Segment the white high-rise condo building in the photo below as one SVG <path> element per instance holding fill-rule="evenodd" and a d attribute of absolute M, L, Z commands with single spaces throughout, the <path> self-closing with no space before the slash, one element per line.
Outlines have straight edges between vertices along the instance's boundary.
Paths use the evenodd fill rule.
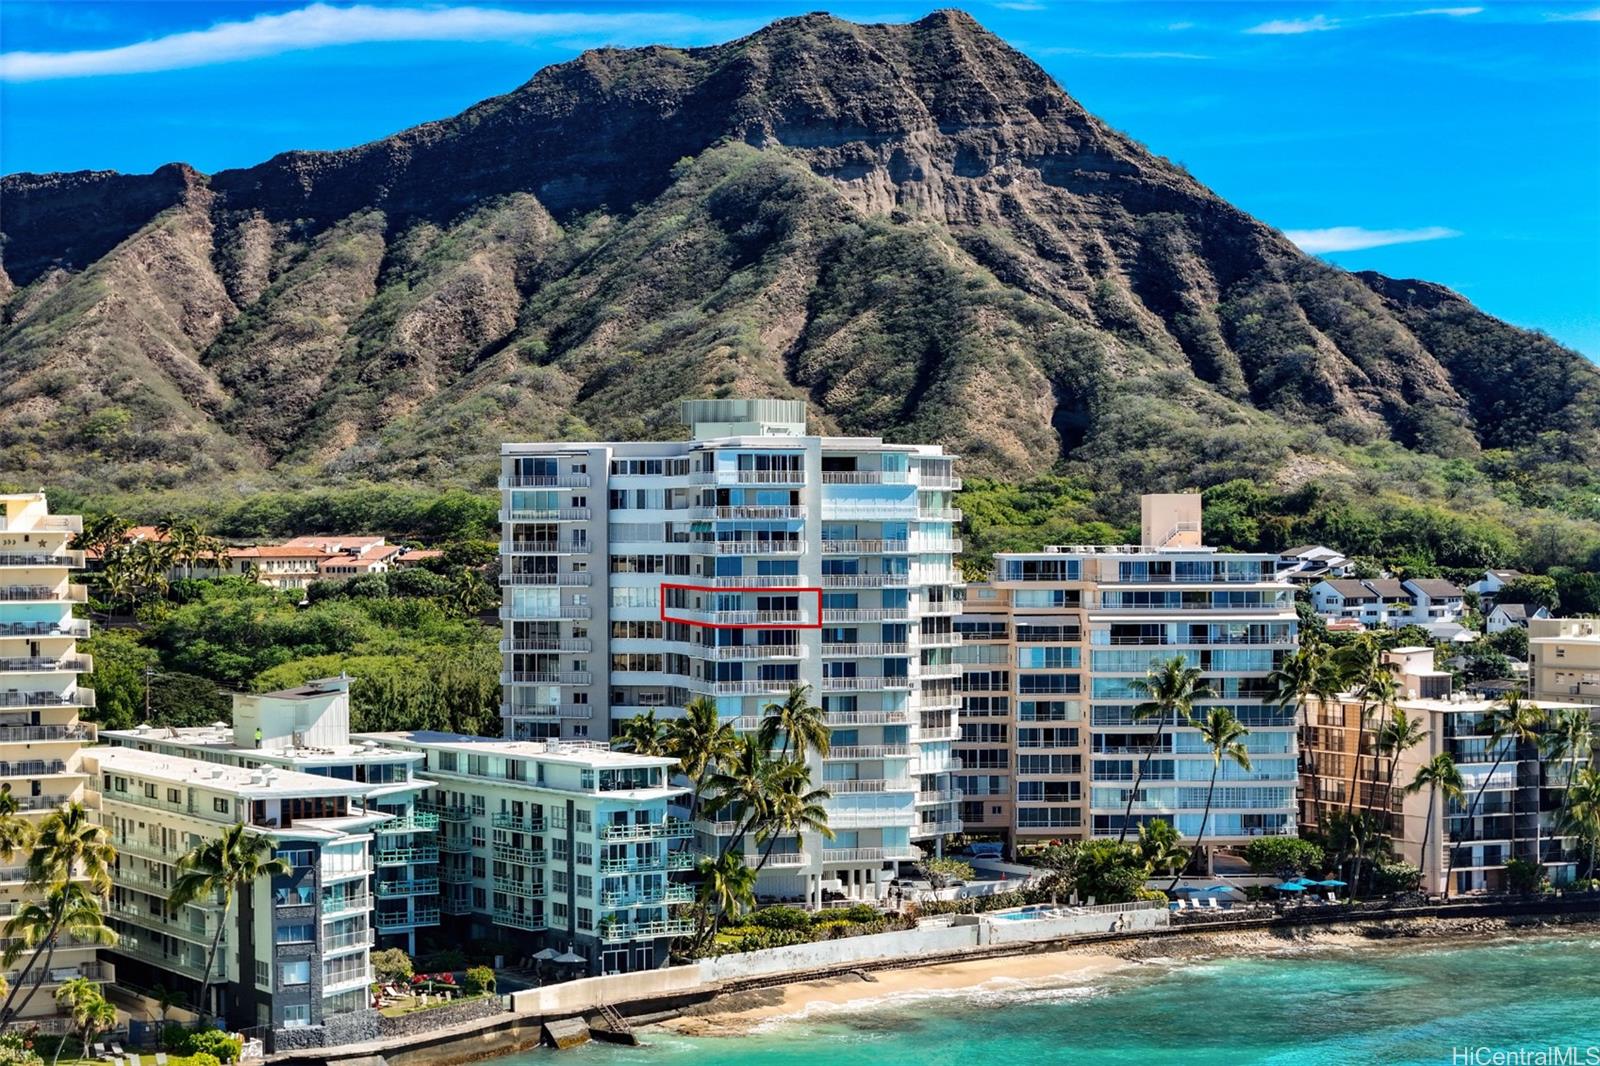
<path fill-rule="evenodd" d="M 897 863 L 937 849 L 943 836 L 959 829 L 950 745 L 957 734 L 953 621 L 964 589 L 952 558 L 956 551 L 953 458 L 937 446 L 890 444 L 876 438 L 808 435 L 803 401 L 703 400 L 683 404 L 689 440 L 630 443 L 527 443 L 502 446 L 503 718 L 507 738 L 607 738 L 618 723 L 650 708 L 669 718 L 698 695 L 714 699 L 723 718 L 744 732 L 756 729 L 765 708 L 799 685 L 808 686 L 832 730 L 829 756 L 811 758 L 814 783 L 832 792 L 828 807 L 835 838 L 777 841 L 762 873 L 762 893 L 821 901 L 825 892 L 856 898 L 880 896 Z M 702 846 L 711 850 L 728 826 L 702 823 Z"/>

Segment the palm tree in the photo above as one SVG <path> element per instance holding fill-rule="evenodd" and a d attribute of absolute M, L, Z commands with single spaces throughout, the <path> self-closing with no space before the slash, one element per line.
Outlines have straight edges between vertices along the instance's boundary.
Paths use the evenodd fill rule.
<path fill-rule="evenodd" d="M 773 759 L 766 747 L 755 738 L 746 736 L 739 738 L 738 746 L 726 765 L 712 773 L 707 784 L 713 795 L 705 804 L 707 812 L 713 814 L 730 811 L 736 828 L 719 850 L 719 858 L 739 849 L 745 835 L 763 823 L 769 814 L 774 796 L 782 785 L 784 776 L 793 774 L 797 762 Z"/>
<path fill-rule="evenodd" d="M 1570 708 L 1552 715 L 1549 731 L 1540 738 L 1541 754 L 1546 762 L 1555 764 L 1566 763 L 1563 787 L 1562 812 L 1570 800 L 1572 784 L 1579 760 L 1591 758 L 1595 737 L 1587 708 Z"/>
<path fill-rule="evenodd" d="M 1137 846 L 1144 860 L 1149 874 L 1181 872 L 1186 867 L 1191 856 L 1190 850 L 1180 846 L 1181 835 L 1166 819 L 1154 819 L 1141 826 Z"/>
<path fill-rule="evenodd" d="M 1596 850 L 1600 843 L 1600 770 L 1591 765 L 1579 770 L 1569 788 L 1567 804 L 1563 812 L 1562 827 L 1588 843 L 1588 877 L 1592 879 L 1596 873 Z"/>
<path fill-rule="evenodd" d="M 1230 760 L 1247 772 L 1251 767 L 1251 760 L 1243 739 L 1250 732 L 1227 707 L 1214 707 L 1196 724 L 1202 738 L 1211 752 L 1213 762 L 1202 819 L 1193 850 L 1194 855 L 1203 857 L 1202 844 L 1211 808 L 1216 781 L 1224 758 Z M 1168 891 L 1174 890 L 1183 872 L 1181 867 L 1174 875 Z"/>
<path fill-rule="evenodd" d="M 201 555 L 204 535 L 198 524 L 192 520 L 173 518 L 169 516 L 157 524 L 157 530 L 169 547 L 173 564 L 182 567 L 185 577 L 192 577 L 194 565 Z"/>
<path fill-rule="evenodd" d="M 20 806 L 9 785 L 0 786 L 0 860 L 9 861 L 18 853 L 30 849 L 34 839 L 33 825 L 20 814 Z"/>
<path fill-rule="evenodd" d="M 123 541 L 128 531 L 132 526 L 131 522 L 114 514 L 107 513 L 84 519 L 82 531 L 73 538 L 71 546 L 76 550 L 83 550 L 95 552 L 103 558 L 107 550 Z"/>
<path fill-rule="evenodd" d="M 815 832 L 830 841 L 835 835 L 829 826 L 827 810 L 823 805 L 832 795 L 825 789 L 811 789 L 810 771 L 802 763 L 794 762 L 794 771 L 783 776 L 769 800 L 768 816 L 757 832 L 757 843 L 765 839 L 766 846 L 755 869 L 758 874 L 767 863 L 778 841 L 791 835 L 799 844 L 801 832 Z"/>
<path fill-rule="evenodd" d="M 199 995 L 199 1009 L 202 1017 L 210 1015 L 208 989 L 223 930 L 236 893 L 249 888 L 260 878 L 287 875 L 293 869 L 286 860 L 270 855 L 273 845 L 268 836 L 251 830 L 243 822 L 225 828 L 220 836 L 197 844 L 177 863 L 178 877 L 169 896 L 169 905 L 175 909 L 203 898 L 221 894 L 222 907 L 208 953 Z"/>
<path fill-rule="evenodd" d="M 64 1008 L 83 1032 L 81 1038 L 82 1057 L 88 1058 L 90 1054 L 90 1043 L 94 1031 L 106 1027 L 100 1024 L 104 1019 L 104 1013 L 97 1008 L 102 1005 L 109 1008 L 98 986 L 87 978 L 77 977 L 67 981 L 57 988 L 54 997 L 59 1007 Z M 59 1060 L 61 1048 L 66 1042 L 63 1037 L 57 1044 L 52 1060 L 52 1066 Z M 110 1025 L 115 1025 L 115 1011 L 112 1007 Z"/>
<path fill-rule="evenodd" d="M 1476 792 L 1466 814 L 1466 828 L 1470 830 L 1485 791 L 1502 763 L 1508 746 L 1514 751 L 1523 742 L 1537 742 L 1547 719 L 1546 711 L 1531 702 L 1524 702 L 1518 693 L 1512 692 L 1505 695 L 1490 711 L 1489 716 L 1480 724 L 1480 733 L 1489 737 L 1489 745 L 1495 752 L 1495 759 Z M 1449 898 L 1455 850 L 1452 846 L 1446 868 L 1445 898 Z M 1515 825 L 1515 788 L 1512 788 L 1512 817 Z"/>
<path fill-rule="evenodd" d="M 1357 693 L 1361 702 L 1355 751 L 1353 756 L 1350 786 L 1346 807 L 1346 814 L 1353 812 L 1358 789 L 1360 760 L 1365 747 L 1368 728 L 1374 716 L 1386 716 L 1394 704 L 1397 693 L 1397 684 L 1394 675 L 1385 664 L 1381 663 L 1361 681 Z M 1377 756 L 1374 751 L 1372 780 L 1375 789 Z"/>
<path fill-rule="evenodd" d="M 706 696 L 699 696 L 685 706 L 683 717 L 670 723 L 664 745 L 665 753 L 679 760 L 679 769 L 693 783 L 688 816 L 691 822 L 696 818 L 708 778 L 713 771 L 724 763 L 737 747 L 738 737 L 731 725 L 721 721 L 715 701 Z"/>
<path fill-rule="evenodd" d="M 1426 865 L 1433 817 L 1437 801 L 1442 794 L 1445 801 L 1445 811 L 1451 801 L 1458 802 L 1464 797 L 1464 784 L 1458 767 L 1449 753 L 1441 752 L 1420 767 L 1412 782 L 1404 788 L 1407 793 L 1412 794 L 1426 788 L 1430 791 L 1419 864 L 1419 880 Z"/>
<path fill-rule="evenodd" d="M 1381 725 L 1376 735 L 1376 750 L 1388 758 L 1385 795 L 1387 812 L 1392 813 L 1398 758 L 1407 751 L 1423 741 L 1427 735 L 1422 718 L 1411 718 L 1403 708 L 1395 705 L 1388 720 Z"/>
<path fill-rule="evenodd" d="M 68 802 L 45 819 L 39 827 L 27 866 L 27 881 L 35 887 L 49 887 L 76 877 L 86 878 L 95 895 L 106 896 L 111 889 L 111 872 L 116 860 L 116 851 L 107 831 L 80 802 Z"/>
<path fill-rule="evenodd" d="M 1309 713 L 1311 699 L 1327 700 L 1338 692 L 1338 672 L 1324 645 L 1308 641 L 1271 673 L 1267 680 L 1272 689 L 1272 701 L 1280 707 L 1295 706 L 1300 730 L 1300 750 L 1304 756 L 1310 791 L 1313 815 L 1320 808 L 1318 778 Z"/>
<path fill-rule="evenodd" d="M 743 852 L 725 852 L 714 859 L 709 857 L 701 859 L 696 868 L 700 879 L 697 895 L 697 905 L 701 926 L 695 941 L 702 944 L 712 937 L 724 918 L 739 915 L 754 904 L 757 872 L 746 863 Z"/>
<path fill-rule="evenodd" d="M 655 708 L 634 715 L 623 723 L 613 747 L 639 755 L 658 756 L 663 754 L 667 724 L 657 719 Z"/>
<path fill-rule="evenodd" d="M 1154 753 L 1161 745 L 1166 728 L 1191 717 L 1194 701 L 1214 698 L 1214 694 L 1202 678 L 1202 671 L 1196 667 L 1188 667 L 1182 654 L 1151 667 L 1148 677 L 1131 681 L 1129 688 L 1146 699 L 1132 710 L 1135 722 L 1158 718 L 1156 732 L 1139 765 L 1131 788 L 1117 842 L 1124 844 L 1131 819 L 1132 807 Z"/>
<path fill-rule="evenodd" d="M 48 975 L 55 951 L 64 936 L 77 943 L 109 945 L 116 942 L 115 932 L 105 924 L 98 899 L 76 880 L 56 884 L 43 898 L 26 902 L 5 925 L 4 934 L 9 943 L 0 957 L 0 964 L 9 968 L 23 952 L 31 953 L 0 1009 L 0 1031 L 23 1013 Z M 13 1009 L 13 1002 L 26 985 L 28 992 Z M 27 979 L 37 966 L 37 974 L 31 982 Z"/>
<path fill-rule="evenodd" d="M 809 750 L 825 757 L 828 753 L 830 732 L 824 718 L 822 708 L 810 704 L 810 685 L 796 685 L 791 687 L 783 702 L 768 704 L 759 731 L 761 741 L 770 751 L 780 732 L 784 740 L 778 754 L 780 758 L 788 756 L 792 744 L 795 759 L 803 761 Z"/>

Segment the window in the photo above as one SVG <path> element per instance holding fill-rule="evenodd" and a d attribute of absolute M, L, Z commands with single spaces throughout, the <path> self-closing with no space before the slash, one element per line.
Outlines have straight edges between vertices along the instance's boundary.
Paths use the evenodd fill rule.
<path fill-rule="evenodd" d="M 216 813 L 227 814 L 231 814 L 231 806 L 228 800 L 224 798 L 213 798 L 213 808 Z"/>
<path fill-rule="evenodd" d="M 580 841 L 576 843 L 576 862 L 580 865 L 592 865 L 593 861 L 593 847 L 591 843 L 584 841 Z"/>
<path fill-rule="evenodd" d="M 280 987 L 298 986 L 308 984 L 310 980 L 310 960 L 305 960 L 280 963 Z"/>
<path fill-rule="evenodd" d="M 576 831 L 580 833 L 587 834 L 592 831 L 592 812 L 584 809 L 577 809 L 575 813 L 574 826 Z"/>
<path fill-rule="evenodd" d="M 586 930 L 591 930 L 593 927 L 593 912 L 590 908 L 579 907 L 577 910 L 577 922 L 579 929 Z"/>
<path fill-rule="evenodd" d="M 283 1007 L 281 1026 L 285 1028 L 305 1027 L 310 1025 L 310 1006 L 306 1004 L 288 1004 Z"/>
<path fill-rule="evenodd" d="M 168 788 L 166 795 L 166 799 L 168 803 L 177 804 L 181 802 L 181 790 L 174 788 Z"/>
<path fill-rule="evenodd" d="M 315 935 L 315 927 L 309 924 L 278 925 L 276 936 L 276 942 L 280 944 L 303 943 L 313 942 Z"/>
<path fill-rule="evenodd" d="M 142 791 L 145 798 L 150 799 L 156 799 L 158 795 L 158 790 L 156 785 L 152 783 L 144 783 L 142 786 Z"/>

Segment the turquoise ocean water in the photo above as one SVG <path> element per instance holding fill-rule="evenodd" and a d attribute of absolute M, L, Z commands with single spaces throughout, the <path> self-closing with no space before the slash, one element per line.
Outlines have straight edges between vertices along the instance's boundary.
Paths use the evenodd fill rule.
<path fill-rule="evenodd" d="M 534 1052 L 501 1060 L 496 1066 L 620 1066 L 625 1063 L 658 1066 L 999 1066 L 1051 1064 L 1322 1064 L 1371 1063 L 1452 1066 L 1452 1049 L 1479 1046 L 1502 1050 L 1575 1045 L 1580 1065 L 1591 1045 L 1600 1063 L 1600 937 L 1538 938 L 1446 946 L 1417 943 L 1361 949 L 1326 949 L 1276 957 L 1146 963 L 1069 988 L 937 994 L 774 1025 L 740 1037 L 688 1038 L 653 1029 L 643 1031 L 646 1047 L 620 1048 L 593 1044 L 565 1053 Z"/>

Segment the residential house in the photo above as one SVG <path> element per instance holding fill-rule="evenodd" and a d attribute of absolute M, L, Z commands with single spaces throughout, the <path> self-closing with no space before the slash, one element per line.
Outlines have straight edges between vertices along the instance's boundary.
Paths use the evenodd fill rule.
<path fill-rule="evenodd" d="M 1324 579 L 1346 576 L 1350 561 L 1347 557 L 1333 549 L 1318 545 L 1303 545 L 1284 550 L 1279 555 L 1280 577 L 1298 584 L 1311 584 Z"/>
<path fill-rule="evenodd" d="M 1486 631 L 1490 634 L 1496 634 L 1514 628 L 1528 629 L 1530 619 L 1548 620 L 1552 616 L 1546 607 L 1539 606 L 1530 613 L 1526 604 L 1514 603 L 1496 604 L 1486 617 Z"/>
<path fill-rule="evenodd" d="M 1476 593 L 1480 598 L 1481 605 L 1492 602 L 1500 590 L 1506 585 L 1525 576 L 1522 572 L 1514 569 L 1489 569 L 1484 572 L 1484 577 L 1468 585 L 1466 591 Z"/>

